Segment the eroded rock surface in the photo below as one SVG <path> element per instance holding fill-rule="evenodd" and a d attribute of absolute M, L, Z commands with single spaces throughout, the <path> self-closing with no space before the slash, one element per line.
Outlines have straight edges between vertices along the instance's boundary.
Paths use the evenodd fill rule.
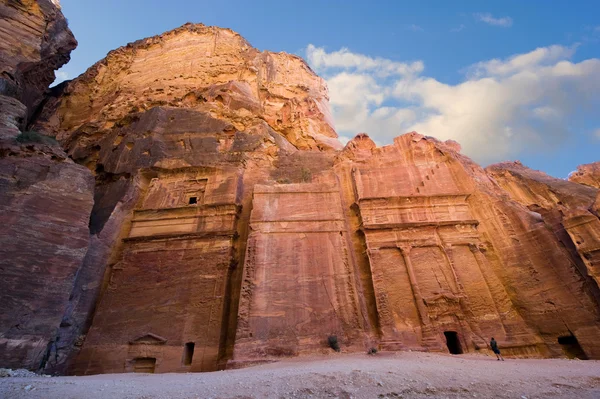
<path fill-rule="evenodd" d="M 93 178 L 87 169 L 68 160 L 58 161 L 45 154 L 52 149 L 35 147 L 28 158 L 22 154 L 0 157 L 0 269 L 2 276 L 2 287 L 0 295 L 0 363 L 6 366 L 31 368 L 35 370 L 46 365 L 48 351 L 55 351 L 56 332 L 63 320 L 63 311 L 67 305 L 75 277 L 87 251 L 89 239 L 88 223 L 93 201 Z"/>
<path fill-rule="evenodd" d="M 328 148 L 342 148 L 333 127 L 328 105 L 328 94 L 323 80 L 316 75 L 301 58 L 283 53 L 261 52 L 255 49 L 238 34 L 230 30 L 198 24 L 187 24 L 182 27 L 158 36 L 138 41 L 109 53 L 107 57 L 93 66 L 83 75 L 68 85 L 52 111 L 45 126 L 59 134 L 59 138 L 66 140 L 90 131 L 107 130 L 129 122 L 136 112 L 143 112 L 157 106 L 166 106 L 191 109 L 229 120 L 235 130 L 244 131 L 263 120 L 297 147 L 303 149 Z"/>
<path fill-rule="evenodd" d="M 587 185 L 579 184 L 570 181 L 554 178 L 542 172 L 529 169 L 521 164 L 508 162 L 489 166 L 487 169 L 490 174 L 514 200 L 526 206 L 545 223 L 549 229 L 553 231 L 562 246 L 572 254 L 572 260 L 586 278 L 586 290 L 598 298 L 598 284 L 600 284 L 600 221 L 598 217 L 597 199 L 600 191 L 591 184 Z M 593 168 L 591 174 L 587 164 L 577 170 L 581 171 L 588 170 L 588 172 L 579 174 L 579 178 L 587 177 L 588 181 L 594 178 Z"/>
<path fill-rule="evenodd" d="M 43 369 L 50 359 L 50 355 L 56 353 L 57 331 L 63 321 L 63 313 L 68 304 L 74 280 L 80 270 L 89 243 L 88 222 L 93 203 L 94 180 L 89 170 L 69 159 L 58 143 L 46 137 L 44 132 L 29 132 L 25 134 L 30 118 L 36 111 L 48 86 L 54 79 L 54 70 L 69 60 L 69 53 L 77 44 L 60 10 L 50 0 L 30 1 L 5 1 L 0 2 L 0 268 L 2 279 L 0 290 L 0 365 L 11 367 L 26 367 L 33 370 Z"/>
<path fill-rule="evenodd" d="M 2 0 L 0 4 L 0 55 L 0 95 L 14 98 L 26 106 L 28 118 L 34 113 L 44 96 L 44 92 L 55 79 L 54 71 L 70 60 L 70 51 L 76 47 L 77 43 L 72 33 L 68 28 L 66 20 L 57 6 L 51 0 L 24 0 L 20 1 Z M 5 113 L 5 98 L 2 98 L 2 113 Z M 25 126 L 27 121 L 24 117 L 19 122 Z"/>
<path fill-rule="evenodd" d="M 300 58 L 282 53 L 258 52 L 236 33 L 226 29 L 188 24 L 180 28 L 115 50 L 81 76 L 50 93 L 33 126 L 57 137 L 70 160 L 63 162 L 95 176 L 94 201 L 87 231 L 68 243 L 77 247 L 81 267 L 70 283 L 53 288 L 69 298 L 58 316 L 61 321 L 51 343 L 49 371 L 77 373 L 206 371 L 270 361 L 286 356 L 329 351 L 328 337 L 335 336 L 345 351 L 364 351 L 368 349 L 441 351 L 455 353 L 488 351 L 487 342 L 494 335 L 506 356 L 600 358 L 597 241 L 597 188 L 555 179 L 517 165 L 501 165 L 485 170 L 460 154 L 460 145 L 452 141 L 442 142 L 413 132 L 396 138 L 391 145 L 379 147 L 365 134 L 359 134 L 342 149 L 330 121 L 325 84 Z M 67 219 L 84 215 L 91 190 L 70 193 Z M 26 113 L 27 107 L 13 102 L 14 115 Z M 6 117 L 5 126 L 18 126 L 18 117 Z M 11 206 L 7 216 L 18 215 Z M 17 222 L 7 218 L 8 229 Z"/>

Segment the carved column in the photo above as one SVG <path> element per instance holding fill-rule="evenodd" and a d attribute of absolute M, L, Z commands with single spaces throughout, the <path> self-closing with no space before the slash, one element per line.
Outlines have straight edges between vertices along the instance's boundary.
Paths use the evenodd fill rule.
<path fill-rule="evenodd" d="M 467 318 L 461 324 L 466 332 L 466 336 L 471 336 L 472 343 L 468 342 L 465 337 L 465 341 L 469 349 L 473 346 L 478 349 L 486 346 L 486 340 L 482 331 L 478 323 L 470 323 L 476 319 L 471 308 L 471 302 L 457 274 L 453 259 L 453 250 L 451 244 L 446 244 L 446 246 L 440 245 L 445 256 L 451 268 L 459 292 L 460 298 L 459 303 L 462 311 Z"/>
<path fill-rule="evenodd" d="M 459 294 L 464 294 L 464 288 L 458 278 L 455 268 L 454 263 L 448 252 L 448 251 L 452 251 L 451 246 L 449 246 L 449 244 L 447 249 L 443 244 L 438 244 L 438 246 L 443 254 L 451 270 L 455 284 Z"/>
<path fill-rule="evenodd" d="M 470 243 L 469 248 L 473 254 L 475 258 L 483 278 L 486 284 L 487 289 L 490 294 L 499 321 L 506 337 L 506 329 L 503 321 L 497 306 L 495 298 L 490 289 L 490 285 L 486 277 L 487 273 L 493 272 L 492 271 L 491 267 L 488 267 L 488 260 L 481 251 L 478 245 L 474 243 Z"/>
<path fill-rule="evenodd" d="M 407 270 L 412 291 L 415 298 L 417 308 L 421 321 L 425 325 L 429 325 L 430 323 L 428 312 L 426 307 L 415 277 L 413 268 L 410 256 L 411 246 L 398 246 L 399 249 L 403 257 Z"/>

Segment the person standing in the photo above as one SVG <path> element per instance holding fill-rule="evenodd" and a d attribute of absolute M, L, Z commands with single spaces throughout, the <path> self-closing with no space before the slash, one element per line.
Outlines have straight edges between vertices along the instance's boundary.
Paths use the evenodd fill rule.
<path fill-rule="evenodd" d="M 497 360 L 500 361 L 500 360 L 504 361 L 504 360 L 499 350 L 497 341 L 492 337 L 490 342 L 490 346 L 493 351 L 496 355 L 497 356 Z"/>

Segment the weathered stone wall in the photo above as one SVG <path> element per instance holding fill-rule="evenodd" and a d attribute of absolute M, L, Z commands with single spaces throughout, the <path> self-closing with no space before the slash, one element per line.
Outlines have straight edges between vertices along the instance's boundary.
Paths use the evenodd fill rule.
<path fill-rule="evenodd" d="M 94 322 L 72 371 L 78 374 L 135 371 L 146 358 L 156 358 L 155 371 L 208 371 L 217 369 L 222 342 L 222 325 L 227 314 L 227 289 L 231 266 L 235 256 L 234 250 L 237 216 L 240 207 L 236 204 L 238 181 L 237 169 L 223 170 L 201 169 L 160 173 L 150 181 L 138 206 L 134 209 L 128 236 L 125 240 L 120 262 L 112 266 L 108 285 L 95 313 Z M 194 353 L 187 365 L 183 364 L 182 349 L 189 342 L 194 342 Z"/>
<path fill-rule="evenodd" d="M 333 183 L 312 183 L 254 186 L 253 206 L 244 269 L 244 278 L 235 346 L 235 362 L 262 360 L 284 355 L 296 355 L 310 351 L 318 351 L 327 347 L 327 340 L 330 335 L 335 335 L 348 347 L 358 350 L 362 349 L 363 324 L 356 291 L 353 260 L 350 254 L 347 229 L 341 204 L 340 191 L 331 172 L 327 180 Z"/>
<path fill-rule="evenodd" d="M 396 138 L 394 145 L 376 149 L 367 137 L 360 136 L 348 144 L 342 157 L 353 161 L 353 178 L 356 206 L 360 214 L 370 265 L 378 312 L 382 347 L 392 349 L 446 350 L 446 333 L 456 333 L 463 351 L 484 349 L 491 335 L 501 340 L 504 348 L 516 355 L 529 355 L 539 353 L 538 340 L 530 332 L 511 304 L 507 293 L 491 267 L 489 258 L 496 258 L 495 250 L 486 240 L 478 219 L 475 215 L 471 199 L 474 190 L 461 184 L 467 176 L 461 176 L 464 168 L 457 160 L 458 155 L 450 147 L 413 133 Z"/>
<path fill-rule="evenodd" d="M 300 58 L 282 53 L 258 52 L 236 33 L 226 29 L 187 24 L 180 28 L 115 50 L 81 76 L 48 94 L 33 126 L 57 137 L 63 149 L 41 144 L 22 146 L 14 138 L 41 97 L 25 95 L 25 88 L 3 102 L 10 111 L 1 120 L 5 140 L 0 165 L 3 271 L 12 283 L 2 293 L 3 363 L 36 368 L 43 362 L 46 371 L 79 373 L 205 371 L 275 360 L 280 357 L 329 351 L 328 336 L 335 335 L 346 352 L 371 349 L 488 352 L 487 341 L 494 336 L 507 356 L 574 356 L 600 358 L 600 327 L 598 190 L 587 176 L 584 185 L 551 178 L 518 165 L 505 164 L 484 170 L 459 153 L 460 145 L 410 133 L 396 138 L 393 144 L 378 148 L 367 135 L 360 134 L 341 149 L 329 116 L 326 85 Z M 19 87 L 36 87 L 29 79 Z M 16 8 L 5 3 L 2 13 Z"/>
<path fill-rule="evenodd" d="M 556 238 L 560 251 L 568 255 L 563 264 L 568 264 L 570 268 L 556 267 L 556 272 L 562 276 L 555 284 L 569 287 L 575 294 L 576 301 L 569 301 L 568 297 L 562 297 L 560 303 L 574 312 L 560 312 L 556 319 L 545 319 L 546 331 L 553 329 L 564 335 L 574 335 L 590 357 L 596 357 L 598 352 L 597 339 L 593 338 L 599 332 L 597 323 L 591 313 L 586 317 L 575 310 L 579 306 L 590 308 L 596 307 L 600 300 L 600 291 L 598 287 L 598 250 L 600 246 L 600 227 L 596 205 L 598 194 L 597 188 L 551 177 L 541 172 L 532 170 L 517 163 L 503 163 L 487 167 L 488 172 L 512 198 L 530 209 L 533 218 L 537 219 L 537 224 L 546 230 L 538 229 L 539 234 L 552 232 Z M 566 270 L 577 270 L 578 274 L 565 275 Z M 545 302 L 556 308 L 556 301 L 549 299 Z M 539 280 L 545 276 L 535 275 Z M 553 355 L 561 352 L 554 350 Z"/>
<path fill-rule="evenodd" d="M 50 0 L 24 0 L 20 1 L 2 0 L 0 6 L 0 105 L 4 111 L 6 97 L 14 98 L 26 106 L 26 117 L 19 121 L 23 127 L 27 125 L 27 121 L 36 111 L 48 87 L 55 80 L 54 71 L 70 60 L 71 51 L 78 45 L 72 33 L 68 28 L 67 23 L 59 8 Z"/>
<path fill-rule="evenodd" d="M 46 351 L 55 341 L 57 330 L 62 320 L 63 310 L 67 305 L 73 282 L 87 250 L 89 238 L 88 221 L 93 201 L 93 179 L 84 167 L 67 161 L 59 162 L 32 152 L 32 157 L 10 156 L 0 158 L 0 269 L 2 276 L 0 296 L 0 365 L 7 367 L 24 367 L 36 369 L 45 362 Z"/>

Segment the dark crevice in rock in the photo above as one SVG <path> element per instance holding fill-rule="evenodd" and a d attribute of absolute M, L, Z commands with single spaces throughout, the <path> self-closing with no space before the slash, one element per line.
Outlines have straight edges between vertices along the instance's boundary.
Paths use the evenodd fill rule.
<path fill-rule="evenodd" d="M 106 172 L 102 164 L 97 164 L 96 169 L 96 180 L 94 196 L 94 206 L 90 216 L 90 234 L 99 234 L 102 230 L 105 224 L 110 217 L 115 207 L 122 199 L 125 194 L 128 190 L 131 182 L 131 175 L 128 173 L 122 173 L 118 174 Z"/>

